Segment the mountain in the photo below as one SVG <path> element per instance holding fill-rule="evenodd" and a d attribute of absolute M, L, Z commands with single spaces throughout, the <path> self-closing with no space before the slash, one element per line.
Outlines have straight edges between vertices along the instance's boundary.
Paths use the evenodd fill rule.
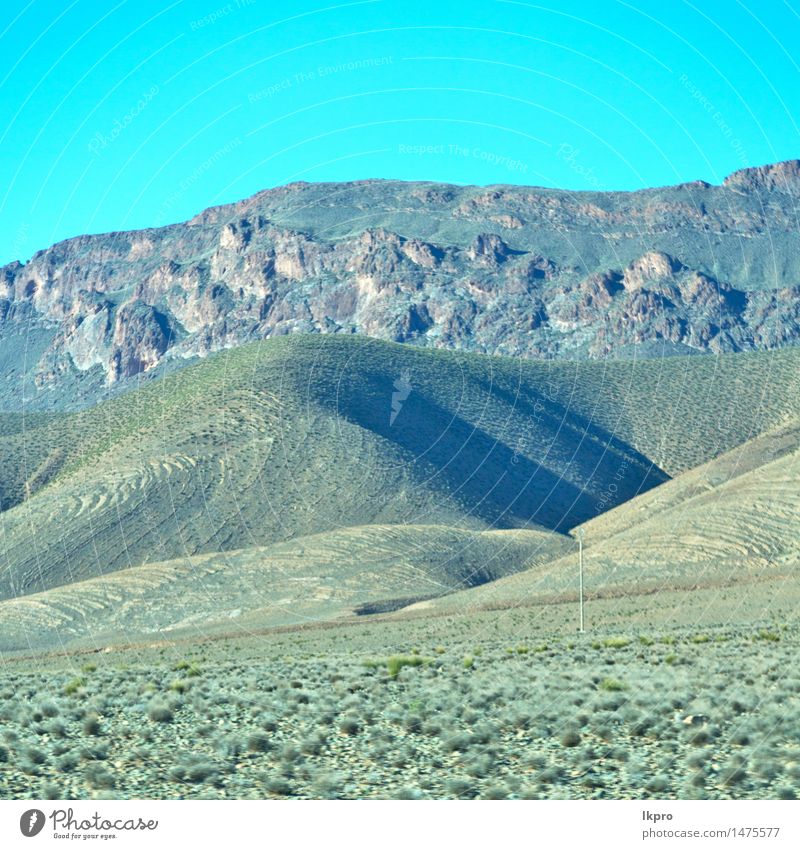
<path fill-rule="evenodd" d="M 86 411 L 0 415 L 0 590 L 3 645 L 18 645 L 23 632 L 52 641 L 125 628 L 132 633 L 221 621 L 234 609 L 247 621 L 276 624 L 384 609 L 491 581 L 502 588 L 511 573 L 537 574 L 575 546 L 568 532 L 580 525 L 592 528 L 632 505 L 657 503 L 698 466 L 790 426 L 800 408 L 800 348 L 713 357 L 568 362 L 525 360 L 413 347 L 356 336 L 293 335 L 230 349 Z M 661 537 L 648 528 L 644 539 L 671 539 L 675 528 L 667 525 Z M 707 503 L 698 502 L 697 517 L 709 516 Z M 674 545 L 663 557 L 682 557 Z"/>
<path fill-rule="evenodd" d="M 375 180 L 321 184 L 295 183 L 203 212 L 185 223 L 138 231 L 76 237 L 0 269 L 0 409 L 78 409 L 161 376 L 209 353 L 253 340 L 297 333 L 363 335 L 422 346 L 538 358 L 575 359 L 767 350 L 796 344 L 800 336 L 799 163 L 792 161 L 736 172 L 719 187 L 699 182 L 633 192 L 574 192 L 505 185 L 482 187 Z"/>

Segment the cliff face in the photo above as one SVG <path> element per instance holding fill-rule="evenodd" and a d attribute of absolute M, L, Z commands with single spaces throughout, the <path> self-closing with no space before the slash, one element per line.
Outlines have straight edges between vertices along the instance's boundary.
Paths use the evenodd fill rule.
<path fill-rule="evenodd" d="M 91 373 L 94 382 L 83 402 L 165 365 L 259 338 L 288 333 L 362 333 L 388 340 L 534 357 L 603 357 L 628 353 L 635 344 L 644 355 L 667 351 L 723 352 L 794 345 L 800 337 L 800 164 L 796 161 L 736 172 L 720 186 L 697 183 L 630 193 L 578 193 L 513 186 L 473 187 L 379 181 L 332 184 L 295 184 L 264 192 L 236 204 L 209 209 L 187 222 L 158 229 L 77 237 L 38 253 L 25 265 L 15 262 L 0 269 L 0 362 L 15 360 L 25 339 L 25 365 L 11 368 L 0 391 L 7 407 L 24 393 L 27 404 L 47 404 L 48 392 Z"/>

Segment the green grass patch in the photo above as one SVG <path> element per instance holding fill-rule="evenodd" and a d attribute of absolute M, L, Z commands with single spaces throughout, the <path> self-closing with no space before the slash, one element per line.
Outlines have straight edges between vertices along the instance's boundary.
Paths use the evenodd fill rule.
<path fill-rule="evenodd" d="M 86 685 L 87 679 L 84 677 L 75 677 L 64 686 L 64 694 L 69 696 L 75 694 Z"/>
<path fill-rule="evenodd" d="M 198 664 L 186 660 L 182 660 L 173 666 L 173 671 L 183 672 L 185 676 L 189 678 L 193 677 L 197 677 L 201 675 L 202 671 Z"/>
<path fill-rule="evenodd" d="M 757 634 L 757 639 L 773 642 L 778 642 L 781 638 L 778 632 L 767 629 L 760 629 Z"/>
<path fill-rule="evenodd" d="M 405 656 L 397 655 L 389 658 L 386 662 L 388 673 L 391 678 L 396 678 L 403 667 L 418 667 L 423 665 L 429 661 L 419 655 L 409 655 Z"/>
<path fill-rule="evenodd" d="M 613 692 L 622 691 L 627 689 L 626 685 L 622 682 L 614 678 L 609 677 L 605 678 L 599 683 L 598 688 L 605 691 Z"/>
<path fill-rule="evenodd" d="M 615 649 L 627 647 L 631 644 L 631 640 L 629 638 L 621 637 L 611 637 L 601 640 L 596 640 L 592 642 L 592 648 L 597 649 L 610 648 Z"/>

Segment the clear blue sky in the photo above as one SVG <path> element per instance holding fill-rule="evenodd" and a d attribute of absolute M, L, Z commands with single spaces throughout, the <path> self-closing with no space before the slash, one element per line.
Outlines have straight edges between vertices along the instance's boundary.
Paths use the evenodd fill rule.
<path fill-rule="evenodd" d="M 579 189 L 631 189 L 701 178 L 715 183 L 737 168 L 800 156 L 800 2 L 796 0 L 627 0 L 545 0 L 541 4 L 498 0 L 378 0 L 344 3 L 333 0 L 3 0 L 0 22 L 0 263 L 27 256 L 57 240 L 82 233 L 158 225 L 185 219 L 203 208 L 293 180 L 343 180 L 372 177 L 439 180 L 461 183 L 520 183 Z"/>

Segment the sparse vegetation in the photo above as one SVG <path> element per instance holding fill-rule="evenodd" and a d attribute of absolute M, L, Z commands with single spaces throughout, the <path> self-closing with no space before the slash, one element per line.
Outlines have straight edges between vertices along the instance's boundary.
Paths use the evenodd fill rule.
<path fill-rule="evenodd" d="M 83 677 L 77 677 L 70 680 L 64 687 L 64 693 L 69 696 L 78 693 L 86 684 L 86 679 Z"/>
<path fill-rule="evenodd" d="M 759 639 L 764 640 L 771 642 L 778 642 L 780 639 L 780 634 L 774 630 L 766 629 L 760 629 L 757 635 Z"/>
<path fill-rule="evenodd" d="M 168 723 L 172 721 L 173 717 L 173 712 L 167 704 L 162 702 L 152 702 L 147 711 L 148 718 L 154 722 L 163 723 Z"/>
<path fill-rule="evenodd" d="M 196 677 L 202 674 L 202 671 L 199 665 L 195 662 L 191 662 L 187 660 L 182 660 L 173 666 L 173 671 L 182 672 L 185 678 L 189 678 Z"/>
<path fill-rule="evenodd" d="M 630 645 L 631 640 L 625 637 L 616 636 L 612 637 L 608 637 L 601 641 L 596 641 L 593 645 L 594 648 L 609 648 L 616 649 L 625 648 Z"/>
<path fill-rule="evenodd" d="M 366 796 L 424 798 L 598 798 L 651 796 L 659 798 L 788 798 L 800 774 L 787 717 L 800 709 L 800 680 L 785 659 L 793 657 L 800 634 L 795 626 L 780 630 L 780 641 L 752 639 L 765 626 L 673 629 L 674 642 L 643 644 L 636 633 L 597 634 L 598 653 L 568 647 L 573 638 L 550 629 L 545 653 L 532 650 L 543 643 L 540 618 L 497 610 L 450 621 L 448 650 L 437 655 L 441 627 L 435 618 L 296 632 L 206 644 L 202 675 L 182 694 L 169 685 L 187 670 L 158 649 L 112 654 L 91 673 L 91 694 L 84 703 L 63 693 L 64 681 L 71 681 L 67 661 L 49 660 L 58 669 L 25 669 L 11 662 L 0 676 L 5 716 L 0 753 L 0 791 L 7 797 L 22 796 L 32 780 L 70 797 L 147 795 L 186 797 L 350 798 Z M 660 653 L 673 646 L 689 660 L 702 658 L 702 663 L 661 664 Z M 413 644 L 418 653 L 391 654 L 386 647 Z M 43 731 L 47 723 L 60 723 L 58 734 Z M 464 657 L 476 659 L 465 675 Z M 709 634 L 710 640 L 695 642 L 696 633 Z M 379 660 L 364 664 L 377 647 Z"/>
<path fill-rule="evenodd" d="M 85 735 L 96 736 L 101 734 L 101 724 L 99 716 L 96 713 L 92 712 L 86 715 L 83 720 L 82 727 L 83 732 Z"/>
<path fill-rule="evenodd" d="M 625 690 L 627 686 L 617 679 L 608 677 L 602 680 L 598 685 L 599 689 L 611 692 L 615 692 Z"/>

